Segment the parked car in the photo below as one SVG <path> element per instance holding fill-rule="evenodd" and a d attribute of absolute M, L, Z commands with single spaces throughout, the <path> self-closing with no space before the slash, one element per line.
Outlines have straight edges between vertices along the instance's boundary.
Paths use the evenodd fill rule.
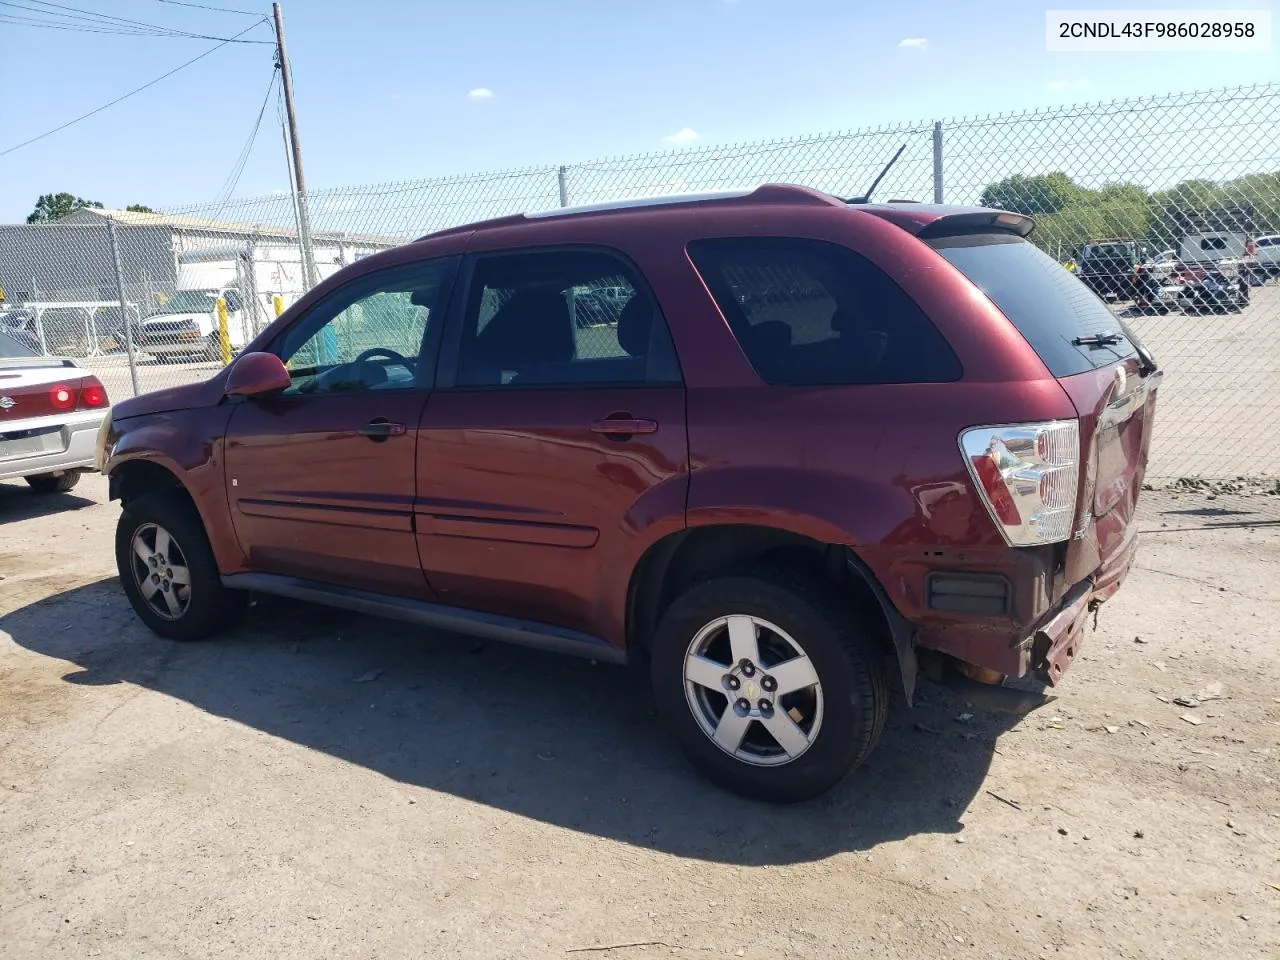
<path fill-rule="evenodd" d="M 1250 303 L 1250 286 L 1246 278 L 1237 275 L 1231 276 L 1218 269 L 1190 268 L 1178 278 L 1184 281 L 1178 295 L 1178 304 L 1186 313 L 1199 314 L 1218 312 L 1239 312 Z"/>
<path fill-rule="evenodd" d="M 101 382 L 72 359 L 42 356 L 0 330 L 0 479 L 24 478 L 32 489 L 41 493 L 67 492 L 77 484 L 82 473 L 94 469 L 98 435 L 109 414 L 109 399 Z"/>
<path fill-rule="evenodd" d="M 1255 271 L 1262 280 L 1280 275 L 1280 235 L 1271 235 L 1257 238 L 1255 246 Z"/>
<path fill-rule="evenodd" d="M 141 620 L 160 636 L 189 641 L 216 635 L 244 609 L 248 591 L 282 595 L 612 662 L 646 664 L 662 720 L 699 767 L 729 789 L 778 802 L 823 793 L 865 759 L 882 733 L 894 685 L 910 703 L 922 660 L 990 682 L 1028 675 L 1053 686 L 1080 651 L 1088 615 L 1119 589 L 1135 554 L 1134 504 L 1141 489 L 1160 374 L 1149 354 L 1103 303 L 1028 241 L 1031 218 L 982 208 L 845 202 L 801 187 L 766 186 L 750 191 L 516 216 L 445 231 L 353 264 L 303 297 L 211 380 L 122 401 L 102 437 L 101 462 L 121 511 L 114 547 L 124 590 Z M 627 290 L 612 354 L 589 348 L 599 333 L 573 324 L 571 298 L 592 288 Z M 372 330 L 360 317 L 370 300 L 392 297 L 416 309 L 416 318 Z"/>
<path fill-rule="evenodd" d="M 1082 247 L 1078 259 L 1078 278 L 1095 293 L 1104 299 L 1113 298 L 1120 300 L 1131 299 L 1134 294 L 1133 276 L 1142 252 L 1139 244 L 1131 240 L 1121 238 L 1091 242 Z"/>

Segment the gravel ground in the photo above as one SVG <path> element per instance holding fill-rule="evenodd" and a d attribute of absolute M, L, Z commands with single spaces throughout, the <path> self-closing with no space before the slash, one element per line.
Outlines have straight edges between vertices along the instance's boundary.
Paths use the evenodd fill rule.
<path fill-rule="evenodd" d="M 657 730 L 644 684 L 623 671 L 296 605 L 263 602 L 231 637 L 193 646 L 160 641 L 138 626 L 116 583 L 109 545 L 117 512 L 100 477 L 88 477 L 70 497 L 39 499 L 15 483 L 0 486 L 0 957 L 464 957 L 704 957 L 1276 958 L 1280 947 L 1280 526 L 1256 511 L 1260 498 L 1149 497 L 1139 566 L 1100 621 L 1055 701 L 1019 721 L 985 714 L 932 687 L 916 710 L 897 709 L 880 749 L 857 777 L 810 805 L 777 809 L 736 799 L 701 782 Z"/>

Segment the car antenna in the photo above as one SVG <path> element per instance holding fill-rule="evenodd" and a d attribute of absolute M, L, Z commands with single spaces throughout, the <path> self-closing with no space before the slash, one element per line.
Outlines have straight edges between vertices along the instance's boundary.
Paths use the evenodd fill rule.
<path fill-rule="evenodd" d="M 864 194 L 858 197 L 850 198 L 843 200 L 847 204 L 862 204 L 869 203 L 872 194 L 877 187 L 905 150 L 907 144 L 904 142 L 874 180 Z"/>

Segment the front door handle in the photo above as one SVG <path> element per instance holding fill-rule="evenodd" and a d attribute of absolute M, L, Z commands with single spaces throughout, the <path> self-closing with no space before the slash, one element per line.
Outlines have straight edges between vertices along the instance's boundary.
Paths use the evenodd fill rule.
<path fill-rule="evenodd" d="M 655 420 L 617 416 L 594 421 L 591 425 L 591 432 L 611 436 L 630 436 L 640 434 L 652 434 L 657 432 L 659 425 Z"/>
<path fill-rule="evenodd" d="M 407 431 L 404 424 L 390 422 L 382 418 L 375 418 L 358 429 L 358 433 L 375 441 L 385 441 L 388 437 L 402 435 Z"/>

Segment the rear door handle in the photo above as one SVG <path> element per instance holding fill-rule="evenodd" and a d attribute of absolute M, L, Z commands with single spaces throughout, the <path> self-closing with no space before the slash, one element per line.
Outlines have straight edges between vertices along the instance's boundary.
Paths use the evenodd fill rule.
<path fill-rule="evenodd" d="M 382 441 L 392 436 L 402 435 L 407 431 L 404 424 L 390 422 L 381 418 L 370 421 L 358 429 L 359 434 L 376 441 Z"/>
<path fill-rule="evenodd" d="M 656 421 L 647 419 L 625 418 L 608 418 L 595 421 L 591 424 L 591 432 L 614 436 L 628 436 L 640 434 L 651 434 L 657 432 L 659 425 Z"/>

